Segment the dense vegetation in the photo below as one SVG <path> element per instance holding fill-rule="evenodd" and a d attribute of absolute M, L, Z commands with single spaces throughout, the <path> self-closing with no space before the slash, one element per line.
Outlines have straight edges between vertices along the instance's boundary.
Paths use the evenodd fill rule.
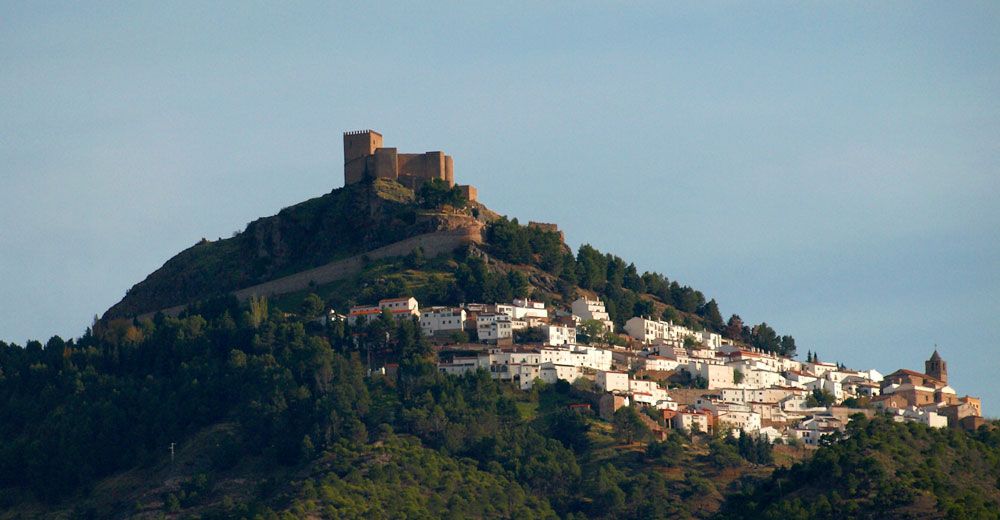
<path fill-rule="evenodd" d="M 753 471 L 747 462 L 720 464 L 689 439 L 673 434 L 661 450 L 628 447 L 634 442 L 649 440 L 644 426 L 629 430 L 568 409 L 569 403 L 595 403 L 596 394 L 561 383 L 524 393 L 494 381 L 485 373 L 453 378 L 439 373 L 415 322 L 396 323 L 386 316 L 353 331 L 342 322 L 326 327 L 313 320 L 318 307 L 314 296 L 302 299 L 292 315 L 260 299 L 243 308 L 230 298 L 205 302 L 178 318 L 157 316 L 155 320 L 98 322 L 79 339 L 29 343 L 24 346 L 0 344 L 0 480 L 2 508 L 17 512 L 33 496 L 54 509 L 86 499 L 102 478 L 132 468 L 162 464 L 170 442 L 182 443 L 219 423 L 232 424 L 204 447 L 205 473 L 191 474 L 162 495 L 104 497 L 110 501 L 135 501 L 135 510 L 196 511 L 204 515 L 238 518 L 283 511 L 324 513 L 342 517 L 389 517 L 420 510 L 434 517 L 446 511 L 461 516 L 566 517 L 577 515 L 602 518 L 687 516 L 722 499 L 717 474 L 734 466 Z M 244 479 L 248 460 L 260 460 L 266 468 L 308 468 L 309 478 L 268 483 L 268 475 L 259 475 L 252 500 L 228 500 L 221 481 L 237 477 Z M 687 468 L 669 478 L 648 468 L 656 465 Z M 395 374 L 368 373 L 367 364 L 395 368 Z M 107 515 L 106 504 L 90 511 L 97 516 Z"/>
<path fill-rule="evenodd" d="M 1000 518 L 1000 430 L 985 427 L 975 434 L 953 429 L 934 429 L 915 423 L 895 423 L 885 417 L 868 420 L 859 415 L 848 425 L 846 433 L 830 437 L 811 459 L 786 469 L 777 469 L 767 481 L 745 480 L 740 492 L 731 496 L 724 513 L 725 518 L 770 518 L 779 519 L 838 518 Z"/>
<path fill-rule="evenodd" d="M 644 316 L 674 321 L 696 329 L 707 329 L 766 351 L 792 356 L 797 353 L 794 337 L 788 335 L 780 336 L 766 322 L 752 327 L 744 325 L 739 315 L 732 315 L 728 322 L 724 321 L 715 300 L 707 300 L 701 292 L 654 272 L 639 273 L 636 266 L 615 255 L 602 253 L 587 243 L 582 245 L 575 256 L 568 249 L 557 232 L 534 226 L 521 226 L 516 219 L 502 217 L 490 223 L 484 237 L 488 243 L 490 253 L 507 262 L 533 266 L 559 278 L 562 293 L 569 293 L 574 286 L 593 291 L 605 302 L 607 310 L 619 329 L 633 316 Z"/>

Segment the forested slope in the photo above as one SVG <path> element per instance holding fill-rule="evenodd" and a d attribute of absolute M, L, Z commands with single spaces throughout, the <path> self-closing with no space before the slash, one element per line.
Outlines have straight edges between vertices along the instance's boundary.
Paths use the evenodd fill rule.
<path fill-rule="evenodd" d="M 723 518 L 744 518 L 804 519 L 811 518 L 979 518 L 1000 518 L 1000 430 L 993 425 L 975 433 L 946 428 L 935 429 L 915 423 L 895 423 L 881 416 L 869 421 L 860 415 L 848 425 L 847 431 L 832 438 L 809 460 L 786 469 L 778 469 L 766 482 L 746 481 L 744 489 L 730 497 Z"/>

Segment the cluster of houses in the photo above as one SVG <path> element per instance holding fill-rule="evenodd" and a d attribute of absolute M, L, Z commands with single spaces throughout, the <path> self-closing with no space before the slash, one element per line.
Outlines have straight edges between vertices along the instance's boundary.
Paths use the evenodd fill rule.
<path fill-rule="evenodd" d="M 890 413 L 895 420 L 920 422 L 933 427 L 953 426 L 974 429 L 983 423 L 979 398 L 961 397 L 947 384 L 946 364 L 936 351 L 925 365 L 925 374 L 903 369 L 883 377 L 877 370 L 859 371 L 820 361 L 801 361 L 741 345 L 712 332 L 688 328 L 672 322 L 641 317 L 629 318 L 619 336 L 627 340 L 625 346 L 579 345 L 577 333 L 582 323 L 597 321 L 608 332 L 614 332 L 614 325 L 600 299 L 578 298 L 568 309 L 551 312 L 543 303 L 524 299 L 492 304 L 469 303 L 456 307 L 420 307 L 413 297 L 381 300 L 377 305 L 352 307 L 345 319 L 352 325 L 387 311 L 393 316 L 417 319 L 424 334 L 445 343 L 460 337 L 471 341 L 442 349 L 438 369 L 445 373 L 457 375 L 479 370 L 528 390 L 538 381 L 549 383 L 584 380 L 598 395 L 596 399 L 601 415 L 607 417 L 623 406 L 649 407 L 662 421 L 650 423 L 655 432 L 665 436 L 665 429 L 710 432 L 718 430 L 742 431 L 775 439 L 796 439 L 806 446 L 816 446 L 824 435 L 843 430 L 851 413 Z M 531 328 L 539 332 L 533 344 L 515 345 L 515 332 Z M 869 403 L 868 407 L 854 408 L 836 405 L 850 399 L 853 404 Z M 676 386 L 695 387 L 667 389 L 671 382 Z"/>

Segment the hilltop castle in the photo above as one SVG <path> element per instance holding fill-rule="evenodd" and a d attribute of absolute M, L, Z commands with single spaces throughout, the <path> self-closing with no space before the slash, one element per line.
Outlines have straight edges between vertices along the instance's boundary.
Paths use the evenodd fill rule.
<path fill-rule="evenodd" d="M 344 133 L 344 186 L 359 182 L 366 178 L 379 178 L 395 180 L 416 191 L 423 183 L 432 179 L 438 179 L 445 182 L 450 187 L 455 186 L 453 158 L 441 151 L 433 151 L 422 153 L 398 153 L 396 148 L 383 147 L 383 136 L 377 132 L 369 129 Z M 477 190 L 472 185 L 460 185 L 459 188 L 468 201 L 475 201 L 477 197 Z"/>

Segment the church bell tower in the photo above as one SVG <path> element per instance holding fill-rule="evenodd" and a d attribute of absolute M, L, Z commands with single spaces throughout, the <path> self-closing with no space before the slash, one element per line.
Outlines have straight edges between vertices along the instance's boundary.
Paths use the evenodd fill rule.
<path fill-rule="evenodd" d="M 930 376 L 935 378 L 946 384 L 947 384 L 947 364 L 941 357 L 936 349 L 935 349 L 931 357 L 925 363 L 925 373 Z"/>

